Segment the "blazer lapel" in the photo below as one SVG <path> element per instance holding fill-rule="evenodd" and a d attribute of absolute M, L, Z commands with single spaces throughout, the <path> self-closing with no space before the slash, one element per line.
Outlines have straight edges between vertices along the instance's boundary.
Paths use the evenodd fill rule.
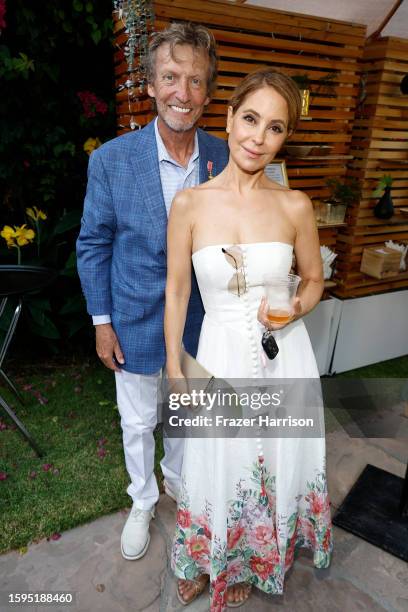
<path fill-rule="evenodd" d="M 199 129 L 197 130 L 198 136 L 200 158 L 199 175 L 200 184 L 209 181 L 209 175 L 208 162 L 212 162 L 212 166 L 211 173 L 213 177 L 217 176 L 224 168 L 227 162 L 227 152 L 224 160 L 222 156 L 214 147 L 211 147 L 211 141 L 203 130 Z"/>
<path fill-rule="evenodd" d="M 157 150 L 157 146 L 154 129 L 154 122 L 152 121 L 143 129 L 132 157 L 132 163 L 141 196 L 142 199 L 149 213 L 153 224 L 156 228 L 158 236 L 160 236 L 165 253 L 167 249 L 166 231 L 167 225 L 167 214 L 162 190 Z"/>

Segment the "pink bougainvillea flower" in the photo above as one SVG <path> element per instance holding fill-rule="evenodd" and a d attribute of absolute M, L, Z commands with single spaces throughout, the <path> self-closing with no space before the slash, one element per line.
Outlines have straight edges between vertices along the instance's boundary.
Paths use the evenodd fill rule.
<path fill-rule="evenodd" d="M 102 100 L 96 96 L 93 92 L 87 91 L 82 91 L 77 93 L 77 95 L 80 100 L 82 104 L 83 113 L 86 118 L 92 118 L 96 116 L 96 114 L 106 114 L 108 109 L 108 105 Z"/>
<path fill-rule="evenodd" d="M 47 463 L 45 464 L 43 464 L 42 467 L 43 471 L 47 472 L 51 470 L 53 468 L 53 464 Z"/>
<path fill-rule="evenodd" d="M 5 481 L 8 477 L 7 473 L 3 471 L 0 471 L 0 481 Z"/>
<path fill-rule="evenodd" d="M 0 0 L 0 30 L 4 29 L 6 26 L 5 16 L 6 10 L 6 1 L 4 0 Z"/>
<path fill-rule="evenodd" d="M 37 472 L 33 470 L 33 471 L 30 472 L 29 477 L 31 479 L 35 479 L 37 476 Z"/>
<path fill-rule="evenodd" d="M 61 534 L 57 532 L 56 532 L 51 535 L 51 536 L 47 538 L 47 541 L 51 541 L 49 540 L 55 541 L 60 539 L 61 538 Z"/>
<path fill-rule="evenodd" d="M 45 396 L 39 392 L 34 393 L 34 394 L 38 401 L 41 405 L 45 405 L 49 403 L 49 399 Z"/>
<path fill-rule="evenodd" d="M 98 457 L 101 459 L 105 457 L 107 453 L 107 451 L 102 447 L 100 447 L 97 452 Z"/>

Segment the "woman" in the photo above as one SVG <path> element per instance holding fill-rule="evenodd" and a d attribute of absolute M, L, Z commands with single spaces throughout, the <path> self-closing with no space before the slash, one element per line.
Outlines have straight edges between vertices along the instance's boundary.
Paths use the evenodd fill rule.
<path fill-rule="evenodd" d="M 179 193 L 173 202 L 168 227 L 168 274 L 166 292 L 165 327 L 168 378 L 183 378 L 180 363 L 180 347 L 190 289 L 192 260 L 206 312 L 201 331 L 197 362 L 218 378 L 319 378 L 318 371 L 308 335 L 301 317 L 314 308 L 319 301 L 324 286 L 318 236 L 311 202 L 305 194 L 284 187 L 268 179 L 264 171 L 295 127 L 299 118 L 301 105 L 298 89 L 291 79 L 270 69 L 248 75 L 235 90 L 228 109 L 227 129 L 230 152 L 229 164 L 221 174 L 196 188 Z M 302 546 L 313 549 L 315 567 L 328 567 L 332 548 L 330 515 L 325 474 L 325 443 L 323 438 L 222 439 L 218 438 L 186 439 L 182 489 L 180 493 L 172 565 L 178 579 L 178 597 L 183 604 L 189 603 L 204 589 L 209 575 L 211 591 L 211 611 L 237 606 L 247 600 L 252 584 L 268 593 L 282 593 L 285 572 L 292 565 L 295 547 Z M 285 275 L 290 271 L 294 252 L 302 281 L 292 319 L 284 325 L 270 325 L 266 316 L 263 279 L 266 273 Z M 273 329 L 279 352 L 275 360 L 266 358 L 260 342 L 264 328 Z M 320 405 L 317 418 L 323 417 Z"/>

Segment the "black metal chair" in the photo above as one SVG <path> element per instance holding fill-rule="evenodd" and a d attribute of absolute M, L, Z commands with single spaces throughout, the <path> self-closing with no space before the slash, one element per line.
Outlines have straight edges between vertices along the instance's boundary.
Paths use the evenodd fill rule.
<path fill-rule="evenodd" d="M 3 369 L 3 363 L 9 346 L 13 337 L 22 310 L 24 294 L 41 289 L 51 283 L 56 277 L 58 272 L 49 268 L 34 266 L 10 265 L 0 265 L 0 319 L 5 311 L 6 305 L 10 297 L 17 297 L 18 301 L 10 322 L 6 331 L 4 339 L 0 349 L 0 375 L 7 385 L 13 392 L 22 404 L 24 404 L 24 400 L 13 382 Z M 40 458 L 44 454 L 24 425 L 11 408 L 3 397 L 0 394 L 0 404 L 22 433 Z"/>

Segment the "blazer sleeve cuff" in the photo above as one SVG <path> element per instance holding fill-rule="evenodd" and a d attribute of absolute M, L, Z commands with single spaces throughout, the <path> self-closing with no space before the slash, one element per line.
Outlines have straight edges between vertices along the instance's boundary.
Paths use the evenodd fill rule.
<path fill-rule="evenodd" d="M 111 323 L 111 316 L 109 315 L 93 315 L 92 318 L 93 324 L 94 326 L 103 324 L 107 324 Z"/>

